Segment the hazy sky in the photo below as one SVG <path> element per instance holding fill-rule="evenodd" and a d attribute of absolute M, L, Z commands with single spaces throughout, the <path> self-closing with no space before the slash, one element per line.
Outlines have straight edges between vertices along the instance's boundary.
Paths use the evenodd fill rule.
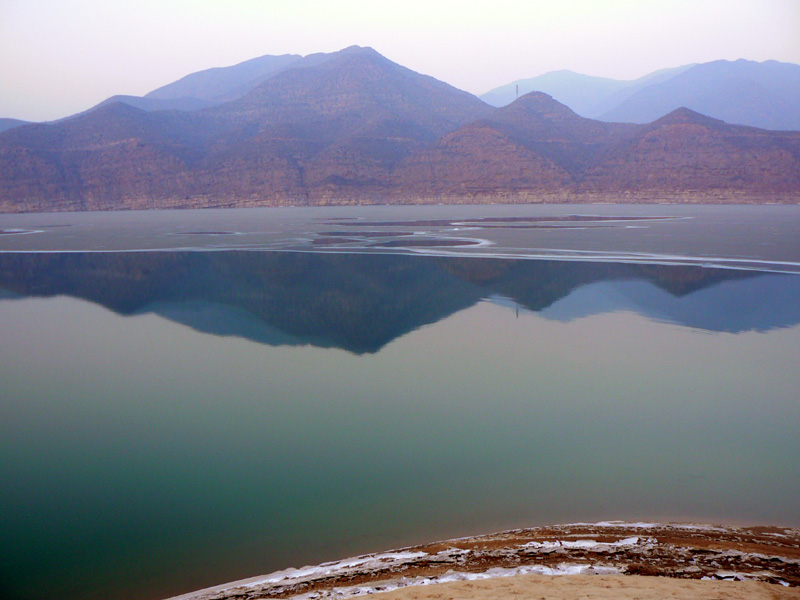
<path fill-rule="evenodd" d="M 140 95 L 194 71 L 232 64 L 266 54 L 330 52 L 355 44 L 372 47 L 395 62 L 477 94 L 514 80 L 560 69 L 616 78 L 634 78 L 660 68 L 719 59 L 781 60 L 800 64 L 800 0 L 562 0 L 558 1 L 464 0 L 453 1 L 417 0 L 0 0 L 0 116 L 33 120 L 54 119 L 83 110 L 116 93 Z"/>

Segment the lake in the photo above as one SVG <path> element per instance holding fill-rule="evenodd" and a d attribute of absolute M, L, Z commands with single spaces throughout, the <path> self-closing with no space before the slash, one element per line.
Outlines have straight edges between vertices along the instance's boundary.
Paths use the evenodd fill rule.
<path fill-rule="evenodd" d="M 800 526 L 800 206 L 539 206 L 389 207 L 0 215 L 0 594 L 5 598 L 159 598 L 278 569 L 451 537 L 552 523 L 616 519 Z"/>

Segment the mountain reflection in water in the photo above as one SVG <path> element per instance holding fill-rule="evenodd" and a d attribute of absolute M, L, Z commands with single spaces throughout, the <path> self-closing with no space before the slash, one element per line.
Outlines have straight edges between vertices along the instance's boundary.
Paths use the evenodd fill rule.
<path fill-rule="evenodd" d="M 442 319 L 487 298 L 563 321 L 592 314 L 626 310 L 651 318 L 711 331 L 767 330 L 800 323 L 800 278 L 794 276 L 687 266 L 677 266 L 525 260 L 264 252 L 144 252 L 126 253 L 0 254 L 0 298 L 66 295 L 88 300 L 124 315 L 153 313 L 209 334 L 238 336 L 268 345 L 310 345 L 342 348 L 355 353 L 375 352 L 401 335 Z"/>
<path fill-rule="evenodd" d="M 104 253 L 0 253 L 0 596 L 15 599 L 154 600 L 239 578 L 433 540 L 536 524 L 621 519 L 792 525 L 800 524 L 800 450 L 797 357 L 800 353 L 800 276 L 697 267 L 399 255 L 228 251 Z"/>

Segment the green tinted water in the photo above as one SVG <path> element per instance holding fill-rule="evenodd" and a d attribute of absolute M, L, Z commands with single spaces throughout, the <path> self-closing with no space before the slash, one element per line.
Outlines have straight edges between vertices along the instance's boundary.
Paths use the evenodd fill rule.
<path fill-rule="evenodd" d="M 800 277 L 699 267 L 406 256 L 229 252 L 104 254 L 0 254 L 0 593 L 9 598 L 158 598 L 272 570 L 447 537 L 546 523 L 615 519 L 700 521 L 800 525 L 800 374 Z"/>

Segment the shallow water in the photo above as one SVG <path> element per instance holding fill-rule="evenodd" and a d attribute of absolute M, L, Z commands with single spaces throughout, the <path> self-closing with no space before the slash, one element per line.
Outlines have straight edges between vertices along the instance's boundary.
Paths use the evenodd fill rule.
<path fill-rule="evenodd" d="M 488 229 L 495 245 L 428 248 L 449 256 L 420 256 L 420 246 L 373 247 L 362 237 L 349 247 L 325 246 L 325 252 L 203 252 L 246 236 L 264 212 L 217 211 L 99 215 L 28 215 L 0 217 L 0 230 L 25 229 L 44 233 L 0 236 L 0 399 L 0 593 L 9 598 L 157 598 L 277 569 L 442 538 L 552 522 L 669 519 L 800 526 L 800 374 L 800 276 L 774 273 L 797 262 L 797 210 L 701 209 L 638 206 L 634 211 L 682 218 L 640 223 L 643 229 Z M 409 220 L 454 219 L 446 206 L 424 211 L 385 209 L 278 212 L 255 244 L 260 248 L 311 250 L 318 232 L 350 231 L 339 218 L 359 218 L 365 231 L 407 231 Z M 464 257 L 464 253 L 543 255 L 540 235 L 570 254 L 567 261 Z M 83 252 L 78 250 L 166 249 L 179 236 L 191 237 L 193 251 Z M 510 207 L 467 207 L 468 218 L 514 216 Z M 523 207 L 528 216 L 575 214 L 575 208 Z M 743 259 L 750 270 L 705 268 L 695 263 L 730 266 L 729 258 Z M 645 256 L 643 264 L 619 263 L 609 257 L 632 252 Z M 449 237 L 444 225 L 415 225 L 433 238 Z M 591 251 L 596 262 L 579 262 L 577 250 Z"/>

